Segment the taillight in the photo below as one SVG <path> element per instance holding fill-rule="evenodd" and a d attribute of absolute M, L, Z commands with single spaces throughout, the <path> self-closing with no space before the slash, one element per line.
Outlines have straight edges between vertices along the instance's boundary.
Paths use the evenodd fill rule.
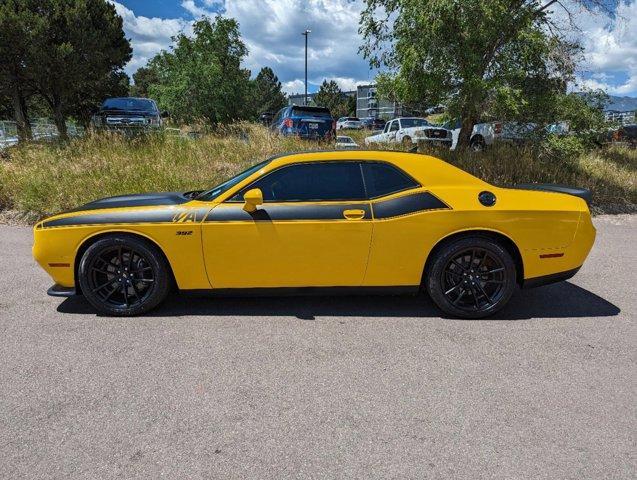
<path fill-rule="evenodd" d="M 291 118 L 285 118 L 283 121 L 283 126 L 288 128 L 292 128 L 293 126 L 293 122 Z"/>
<path fill-rule="evenodd" d="M 502 133 L 502 124 L 498 122 L 497 121 L 494 125 L 494 128 L 495 134 L 499 134 Z"/>

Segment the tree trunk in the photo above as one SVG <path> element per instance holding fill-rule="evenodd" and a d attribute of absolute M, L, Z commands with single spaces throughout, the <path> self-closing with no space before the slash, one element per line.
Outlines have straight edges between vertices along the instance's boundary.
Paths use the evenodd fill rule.
<path fill-rule="evenodd" d="M 472 133 L 474 126 L 476 122 L 475 116 L 470 114 L 463 114 L 461 120 L 461 127 L 456 148 L 458 150 L 464 150 L 469 147 Z"/>
<path fill-rule="evenodd" d="M 32 132 L 30 123 L 28 118 L 26 100 L 19 86 L 15 83 L 11 91 L 11 99 L 13 106 L 15 119 L 17 125 L 18 137 L 20 142 L 27 141 L 32 139 Z"/>
<path fill-rule="evenodd" d="M 54 98 L 52 106 L 54 118 L 54 122 L 56 126 L 58 131 L 59 139 L 64 140 L 68 140 L 68 136 L 66 124 L 66 119 L 64 114 L 63 114 L 61 102 L 58 98 Z"/>

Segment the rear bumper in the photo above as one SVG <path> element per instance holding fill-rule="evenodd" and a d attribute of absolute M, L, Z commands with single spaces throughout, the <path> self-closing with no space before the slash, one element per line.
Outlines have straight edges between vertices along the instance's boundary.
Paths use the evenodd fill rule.
<path fill-rule="evenodd" d="M 65 287 L 55 284 L 47 290 L 47 295 L 55 297 L 71 297 L 77 295 L 76 289 L 73 287 Z"/>
<path fill-rule="evenodd" d="M 581 266 L 570 270 L 532 278 L 525 279 L 523 283 L 523 288 L 525 289 L 538 287 L 567 280 L 571 278 L 580 270 Z"/>

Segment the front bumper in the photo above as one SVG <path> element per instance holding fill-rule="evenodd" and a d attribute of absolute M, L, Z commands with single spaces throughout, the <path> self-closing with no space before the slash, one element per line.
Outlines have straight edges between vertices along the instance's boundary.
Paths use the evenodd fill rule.
<path fill-rule="evenodd" d="M 77 295 L 76 289 L 73 287 L 65 287 L 55 284 L 47 290 L 47 295 L 55 297 L 71 297 Z"/>

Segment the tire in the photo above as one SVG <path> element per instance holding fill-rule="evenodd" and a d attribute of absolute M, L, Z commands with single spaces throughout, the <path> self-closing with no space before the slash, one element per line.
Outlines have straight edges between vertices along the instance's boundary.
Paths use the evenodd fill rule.
<path fill-rule="evenodd" d="M 484 141 L 481 137 L 478 137 L 471 139 L 469 147 L 474 152 L 483 152 L 486 146 Z"/>
<path fill-rule="evenodd" d="M 406 147 L 408 147 L 412 145 L 412 140 L 410 136 L 404 136 L 402 139 L 402 145 Z"/>
<path fill-rule="evenodd" d="M 87 249 L 81 258 L 78 270 L 78 278 L 81 289 L 88 302 L 100 313 L 115 316 L 133 316 L 148 312 L 164 301 L 170 291 L 171 281 L 169 266 L 160 251 L 151 243 L 133 236 L 123 234 L 109 236 L 98 240 Z"/>
<path fill-rule="evenodd" d="M 503 245 L 489 237 L 477 235 L 458 239 L 444 244 L 433 252 L 432 262 L 428 267 L 425 277 L 425 286 L 432 300 L 442 311 L 450 316 L 469 319 L 483 318 L 494 314 L 506 305 L 517 287 L 516 280 L 516 265 L 511 255 Z"/>

